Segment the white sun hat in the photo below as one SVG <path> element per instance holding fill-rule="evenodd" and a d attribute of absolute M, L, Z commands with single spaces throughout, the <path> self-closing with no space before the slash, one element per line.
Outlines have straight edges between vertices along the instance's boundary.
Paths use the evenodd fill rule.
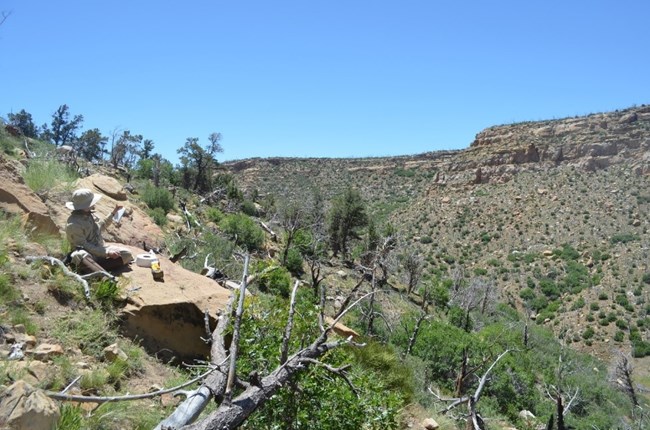
<path fill-rule="evenodd" d="M 74 191 L 72 197 L 72 201 L 64 203 L 66 207 L 72 210 L 80 210 L 87 209 L 95 205 L 102 195 L 93 193 L 90 189 L 83 188 Z"/>

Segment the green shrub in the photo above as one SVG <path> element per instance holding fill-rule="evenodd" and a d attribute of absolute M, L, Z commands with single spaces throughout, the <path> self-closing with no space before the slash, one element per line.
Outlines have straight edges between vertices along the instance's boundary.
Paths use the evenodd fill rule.
<path fill-rule="evenodd" d="M 232 214 L 225 216 L 220 225 L 224 232 L 229 235 L 234 239 L 236 244 L 244 247 L 250 251 L 256 250 L 261 248 L 264 242 L 264 231 L 250 218 L 246 215 L 242 214 Z"/>
<path fill-rule="evenodd" d="M 530 307 L 537 312 L 538 312 L 544 309 L 548 304 L 548 300 L 545 296 L 541 295 L 536 295 L 535 298 L 530 301 Z"/>
<path fill-rule="evenodd" d="M 162 208 L 158 207 L 149 210 L 149 215 L 156 224 L 162 227 L 166 225 L 167 224 L 167 220 L 165 212 Z"/>
<path fill-rule="evenodd" d="M 433 242 L 433 239 L 430 237 L 432 236 L 425 235 L 420 238 L 420 243 L 425 244 L 429 244 Z"/>
<path fill-rule="evenodd" d="M 79 382 L 79 385 L 82 390 L 89 391 L 97 391 L 107 384 L 109 376 L 106 370 L 98 368 L 83 374 Z"/>
<path fill-rule="evenodd" d="M 588 327 L 583 331 L 582 335 L 582 339 L 587 340 L 591 339 L 594 335 L 595 333 L 593 329 L 594 328 Z"/>
<path fill-rule="evenodd" d="M 107 379 L 109 383 L 113 385 L 117 388 L 119 388 L 119 385 L 124 377 L 126 377 L 127 373 L 129 369 L 129 365 L 127 361 L 117 358 L 106 366 Z"/>
<path fill-rule="evenodd" d="M 243 213 L 250 216 L 257 216 L 258 214 L 257 208 L 253 202 L 249 200 L 243 200 L 241 204 L 240 208 Z"/>
<path fill-rule="evenodd" d="M 16 325 L 20 324 L 24 325 L 27 334 L 34 335 L 38 332 L 39 328 L 37 324 L 32 319 L 28 310 L 22 305 L 17 306 L 13 307 L 9 310 L 9 320 L 12 325 Z M 0 323 L 4 318 L 4 316 L 0 316 Z"/>
<path fill-rule="evenodd" d="M 580 257 L 580 253 L 576 250 L 569 244 L 564 244 L 561 249 L 554 249 L 553 254 L 559 257 L 565 261 L 575 261 Z"/>
<path fill-rule="evenodd" d="M 552 300 L 557 299 L 560 295 L 560 289 L 557 284 L 550 279 L 546 278 L 540 281 L 540 289 L 545 296 Z"/>
<path fill-rule="evenodd" d="M 641 358 L 650 355 L 650 342 L 645 341 L 641 340 L 636 340 L 632 342 L 632 356 L 636 358 Z"/>
<path fill-rule="evenodd" d="M 534 299 L 536 296 L 534 292 L 531 288 L 525 288 L 521 290 L 519 294 L 520 298 L 526 301 L 530 301 Z"/>
<path fill-rule="evenodd" d="M 585 302 L 584 298 L 581 297 L 572 304 L 571 309 L 573 311 L 578 310 L 584 307 L 585 306 Z"/>
<path fill-rule="evenodd" d="M 224 217 L 225 216 L 222 211 L 217 208 L 213 207 L 208 207 L 205 212 L 205 215 L 208 220 L 218 224 Z"/>
<path fill-rule="evenodd" d="M 647 283 L 645 284 L 650 284 L 650 272 L 646 273 L 642 276 L 642 282 Z"/>
<path fill-rule="evenodd" d="M 283 267 L 278 267 L 265 273 L 258 278 L 258 284 L 261 291 L 267 292 L 288 298 L 291 290 L 291 276 L 287 269 Z M 269 265 L 261 261 L 257 268 L 257 270 L 261 271 Z"/>
<path fill-rule="evenodd" d="M 450 299 L 449 291 L 448 287 L 446 287 L 444 283 L 437 283 L 432 290 L 432 300 L 434 304 L 437 308 L 442 309 L 446 308 Z"/>
<path fill-rule="evenodd" d="M 410 178 L 414 176 L 415 176 L 416 172 L 414 169 L 406 169 L 401 167 L 397 167 L 394 172 L 396 176 L 402 177 L 406 177 Z"/>
<path fill-rule="evenodd" d="M 116 301 L 119 295 L 119 290 L 118 283 L 114 281 L 110 280 L 104 280 L 97 282 L 94 286 L 94 294 L 95 298 L 104 303 L 111 304 Z"/>
<path fill-rule="evenodd" d="M 289 250 L 287 254 L 286 267 L 294 276 L 300 276 L 303 272 L 303 259 L 301 253 L 297 249 L 292 247 Z"/>
<path fill-rule="evenodd" d="M 617 234 L 613 236 L 609 241 L 613 244 L 623 243 L 624 244 L 633 241 L 639 240 L 639 239 L 638 235 L 629 233 L 623 233 L 621 234 Z"/>
<path fill-rule="evenodd" d="M 472 330 L 474 324 L 471 316 L 466 314 L 462 308 L 458 306 L 452 306 L 449 311 L 448 315 L 449 319 L 449 323 L 454 326 L 462 329 L 468 331 L 468 332 Z"/>
<path fill-rule="evenodd" d="M 174 206 L 172 194 L 165 188 L 157 187 L 149 184 L 141 191 L 141 197 L 150 209 L 155 210 L 156 208 L 160 208 L 164 214 L 168 213 Z"/>
<path fill-rule="evenodd" d="M 616 325 L 619 329 L 623 330 L 627 330 L 628 326 L 627 322 L 625 320 L 621 319 L 617 319 L 616 321 Z"/>
<path fill-rule="evenodd" d="M 528 253 L 524 254 L 523 259 L 525 263 L 530 264 L 532 263 L 539 258 L 539 254 L 534 252 L 530 252 L 532 253 Z"/>
<path fill-rule="evenodd" d="M 0 273 L 0 304 L 7 304 L 19 298 L 21 293 L 15 288 L 14 289 L 13 283 L 7 273 Z"/>

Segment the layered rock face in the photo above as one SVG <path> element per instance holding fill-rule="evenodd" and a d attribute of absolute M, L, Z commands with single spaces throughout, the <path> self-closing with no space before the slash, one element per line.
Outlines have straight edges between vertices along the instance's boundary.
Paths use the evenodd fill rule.
<path fill-rule="evenodd" d="M 442 170 L 448 172 L 447 182 L 471 182 L 475 183 L 506 182 L 515 174 L 526 169 L 540 170 L 563 164 L 572 165 L 588 171 L 593 171 L 624 162 L 629 163 L 635 173 L 645 175 L 650 173 L 650 105 L 616 112 L 604 113 L 569 119 L 524 123 L 492 127 L 478 133 L 470 148 L 457 154 Z"/>
<path fill-rule="evenodd" d="M 269 159 L 251 159 L 223 163 L 237 179 L 243 189 L 254 189 L 281 195 L 292 195 L 298 199 L 309 198 L 304 191 L 320 184 L 328 184 L 324 191 L 327 199 L 339 193 L 350 183 L 358 184 L 363 194 L 374 200 L 386 200 L 399 196 L 408 197 L 410 187 L 408 174 L 416 172 L 422 176 L 428 175 L 431 191 L 440 186 L 466 186 L 476 184 L 510 182 L 519 172 L 546 172 L 556 167 L 573 167 L 585 171 L 593 171 L 624 163 L 637 175 L 650 175 L 650 107 L 645 105 L 614 112 L 602 113 L 580 117 L 545 121 L 529 122 L 491 127 L 478 133 L 469 147 L 463 150 L 438 151 L 421 154 L 397 157 L 378 157 L 343 159 L 277 158 Z M 391 188 L 385 187 L 383 178 L 396 176 L 400 176 Z"/>

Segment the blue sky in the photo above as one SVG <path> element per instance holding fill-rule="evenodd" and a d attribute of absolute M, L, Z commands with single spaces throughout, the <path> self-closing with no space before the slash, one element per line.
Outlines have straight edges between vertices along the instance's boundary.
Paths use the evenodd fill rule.
<path fill-rule="evenodd" d="M 647 0 L 535 1 L 364 1 L 251 1 L 189 0 L 181 2 L 141 0 L 90 1 L 86 0 L 0 0 L 0 11 L 11 13 L 0 29 L 0 117 L 25 108 L 39 125 L 50 122 L 52 113 L 62 104 L 68 104 L 71 113 L 84 115 L 84 129 L 99 128 L 105 136 L 118 127 L 154 140 L 156 152 L 176 163 L 176 151 L 190 136 L 207 145 L 209 133 L 222 132 L 224 153 L 219 156 L 220 161 L 256 157 L 352 157 L 402 155 L 468 147 L 476 133 L 489 126 L 520 121 L 550 119 L 612 110 L 650 103 L 650 88 L 645 77 L 650 67 L 650 4 Z"/>

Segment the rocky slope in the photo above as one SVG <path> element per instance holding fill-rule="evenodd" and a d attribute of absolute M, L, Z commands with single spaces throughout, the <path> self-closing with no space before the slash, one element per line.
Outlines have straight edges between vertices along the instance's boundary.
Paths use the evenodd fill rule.
<path fill-rule="evenodd" d="M 353 159 L 251 159 L 224 164 L 246 190 L 272 194 L 279 200 L 291 198 L 308 199 L 311 187 L 319 187 L 326 200 L 348 186 L 359 188 L 374 215 L 396 225 L 405 248 L 417 250 L 424 260 L 426 277 L 450 277 L 454 271 L 462 271 L 466 280 L 481 277 L 495 284 L 505 300 L 523 311 L 534 299 L 522 300 L 530 286 L 536 299 L 549 301 L 547 306 L 533 306 L 532 316 L 541 315 L 539 323 L 548 325 L 579 348 L 606 358 L 614 348 L 631 349 L 628 336 L 619 342 L 623 333 L 638 328 L 646 339 L 648 293 L 650 236 L 649 232 L 650 190 L 650 105 L 574 118 L 497 126 L 481 131 L 466 150 L 444 151 L 402 157 Z M 582 290 L 549 292 L 547 279 L 560 286 L 566 285 L 574 269 L 582 272 Z M 561 257 L 563 249 L 575 250 L 579 256 L 569 262 Z M 594 335 L 585 339 L 583 335 L 589 326 L 594 330 Z"/>

